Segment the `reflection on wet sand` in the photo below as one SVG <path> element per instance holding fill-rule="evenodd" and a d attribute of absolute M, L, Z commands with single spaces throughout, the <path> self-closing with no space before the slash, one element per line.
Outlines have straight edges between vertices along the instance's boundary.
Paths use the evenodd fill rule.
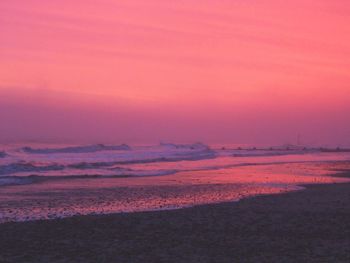
<path fill-rule="evenodd" d="M 335 162 L 331 163 L 298 163 L 246 166 L 214 170 L 180 172 L 172 175 L 151 177 L 80 179 L 70 180 L 66 179 L 46 181 L 35 184 L 2 187 L 0 194 L 0 222 L 46 219 L 76 215 L 141 211 L 163 209 L 172 209 L 196 205 L 230 201 L 234 201 L 251 196 L 263 194 L 272 194 L 301 189 L 299 185 L 308 184 L 349 182 L 349 179 L 328 176 L 336 170 L 350 168 L 349 162 Z"/>

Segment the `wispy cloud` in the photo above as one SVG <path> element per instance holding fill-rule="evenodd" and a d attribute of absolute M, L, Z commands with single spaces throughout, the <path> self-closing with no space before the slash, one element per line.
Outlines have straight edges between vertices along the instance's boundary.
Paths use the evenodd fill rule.
<path fill-rule="evenodd" d="M 326 113 L 331 107 L 349 112 L 348 90 L 350 59 L 350 17 L 345 15 L 350 9 L 348 1 L 321 1 L 301 0 L 291 1 L 267 0 L 255 1 L 205 0 L 200 2 L 193 0 L 182 1 L 140 0 L 121 1 L 103 0 L 81 0 L 77 1 L 59 0 L 44 1 L 34 0 L 6 0 L 0 2 L 0 95 L 7 94 L 8 102 L 19 103 L 26 97 L 54 108 L 69 104 L 78 110 L 94 104 L 94 111 L 106 112 L 106 107 L 112 112 L 120 111 L 140 114 L 146 108 L 148 119 L 154 115 L 160 120 L 165 116 L 156 113 L 162 109 L 171 113 L 171 118 L 178 120 L 187 115 L 189 119 L 201 120 L 200 128 L 215 121 L 205 121 L 207 116 L 220 115 L 220 121 L 227 124 L 228 135 L 234 127 L 228 124 L 232 116 L 248 114 L 256 122 L 257 111 L 264 109 L 264 117 L 271 123 L 284 115 L 295 116 L 301 122 L 316 112 Z M 235 119 L 237 126 L 248 126 L 241 117 Z M 281 112 L 277 119 L 274 111 Z M 304 130 L 312 129 L 305 124 Z M 335 113 L 330 114 L 334 120 Z"/>

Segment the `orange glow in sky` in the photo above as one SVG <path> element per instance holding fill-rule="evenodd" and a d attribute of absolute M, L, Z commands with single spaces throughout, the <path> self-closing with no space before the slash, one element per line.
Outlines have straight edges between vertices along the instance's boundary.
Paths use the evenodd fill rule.
<path fill-rule="evenodd" d="M 268 0 L 208 0 L 198 1 L 130 0 L 126 1 L 108 0 L 1 0 L 0 8 L 0 141 L 29 139 L 107 141 L 201 140 L 211 142 L 263 143 L 269 144 L 294 143 L 296 134 L 301 133 L 304 144 L 350 145 L 350 2 L 345 0 L 300 0 L 290 1 Z"/>

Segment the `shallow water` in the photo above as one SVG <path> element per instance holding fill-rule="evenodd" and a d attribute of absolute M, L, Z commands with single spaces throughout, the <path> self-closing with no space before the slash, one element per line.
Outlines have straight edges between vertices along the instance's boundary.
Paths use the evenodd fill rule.
<path fill-rule="evenodd" d="M 350 181 L 344 178 L 329 177 L 330 170 L 349 165 L 350 153 L 324 153 L 313 150 L 309 151 L 297 150 L 240 150 L 212 149 L 200 144 L 193 145 L 167 145 L 135 147 L 119 149 L 114 147 L 105 148 L 101 146 L 85 146 L 78 148 L 40 148 L 34 151 L 23 150 L 23 147 L 5 148 L 6 156 L 0 159 L 0 213 L 0 222 L 46 219 L 83 214 L 91 214 L 125 212 L 178 208 L 195 205 L 228 201 L 234 201 L 259 194 L 270 194 L 300 189 L 299 184 L 322 183 L 338 183 Z"/>

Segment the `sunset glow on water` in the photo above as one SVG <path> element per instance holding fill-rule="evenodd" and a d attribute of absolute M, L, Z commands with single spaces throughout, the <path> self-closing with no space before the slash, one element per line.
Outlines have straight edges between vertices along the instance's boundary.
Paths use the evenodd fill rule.
<path fill-rule="evenodd" d="M 331 170 L 343 163 L 346 168 L 350 158 L 350 154 L 346 152 L 321 152 L 317 150 L 267 150 L 212 149 L 202 144 L 183 145 L 169 144 L 162 144 L 153 146 L 108 146 L 96 145 L 59 148 L 40 148 L 24 147 L 7 148 L 6 157 L 1 158 L 0 173 L 0 222 L 58 218 L 76 215 L 143 211 L 180 208 L 197 205 L 231 201 L 237 201 L 243 198 L 263 194 L 272 194 L 303 189 L 299 185 L 309 184 L 350 182 L 350 179 L 330 177 Z"/>

